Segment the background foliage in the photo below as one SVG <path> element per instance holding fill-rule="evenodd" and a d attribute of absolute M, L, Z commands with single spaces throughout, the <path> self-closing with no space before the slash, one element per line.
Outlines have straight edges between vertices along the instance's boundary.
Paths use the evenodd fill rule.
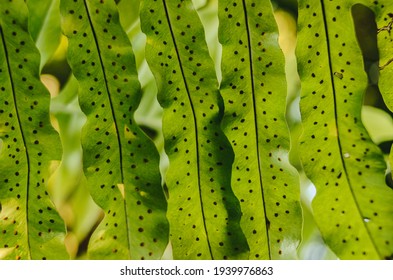
<path fill-rule="evenodd" d="M 121 200 L 122 186 L 110 182 L 110 177 L 94 177 L 88 174 L 97 163 L 96 156 L 119 164 L 116 168 L 126 187 L 135 183 L 124 181 L 134 175 L 126 175 L 127 156 L 134 150 L 122 150 L 131 138 L 106 140 L 104 135 L 99 136 L 124 154 L 117 159 L 113 154 L 88 145 L 83 141 L 93 135 L 93 128 L 106 126 L 87 113 L 94 107 L 86 94 L 93 82 L 82 76 L 89 70 L 78 62 L 83 61 L 87 49 L 97 55 L 93 61 L 102 69 L 93 73 L 102 84 L 98 88 L 112 95 L 118 89 L 126 91 L 128 87 L 106 83 L 107 79 L 125 70 L 111 69 L 110 50 L 103 58 L 109 41 L 114 41 L 110 48 L 133 50 L 135 57 L 128 57 L 125 77 L 139 77 L 132 87 L 138 95 L 133 106 L 134 118 L 129 120 L 131 131 L 141 134 L 134 122 L 154 141 L 158 154 L 151 146 L 142 153 L 141 163 L 160 160 L 160 173 L 146 175 L 158 185 L 162 184 L 166 196 L 169 192 L 168 219 L 171 226 L 172 247 L 166 247 L 163 258 L 192 258 L 210 251 L 210 257 L 222 259 L 228 254 L 246 259 L 245 250 L 250 249 L 250 258 L 293 258 L 308 259 L 387 258 L 391 253 L 392 227 L 391 181 L 388 155 L 393 137 L 393 125 L 391 109 L 389 64 L 391 44 L 390 34 L 389 1 L 258 1 L 257 8 L 252 1 L 193 0 L 196 11 L 185 9 L 179 12 L 193 28 L 193 35 L 198 37 L 195 58 L 204 68 L 179 69 L 179 61 L 190 56 L 190 51 L 183 48 L 192 43 L 193 38 L 179 35 L 183 30 L 172 27 L 156 27 L 155 23 L 169 11 L 173 17 L 169 21 L 176 22 L 177 1 L 163 1 L 161 5 L 152 1 L 127 0 L 113 1 L 102 10 L 97 1 L 87 1 L 90 11 L 101 10 L 89 18 L 90 26 L 84 21 L 77 26 L 78 16 L 88 17 L 85 5 L 73 6 L 75 1 L 45 0 L 28 0 L 28 30 L 41 54 L 41 60 L 30 67 L 37 73 L 41 68 L 41 79 L 51 92 L 51 122 L 60 135 L 63 151 L 61 163 L 52 176 L 48 186 L 50 195 L 67 229 L 65 240 L 66 249 L 72 259 L 97 258 L 158 258 L 142 245 L 150 243 L 141 239 L 160 239 L 156 249 L 164 251 L 166 245 L 165 224 L 151 222 L 153 235 L 134 240 L 133 248 L 124 243 L 127 234 L 109 228 L 105 224 L 123 223 L 127 212 L 111 219 L 112 211 L 148 211 L 150 207 L 124 206 L 108 200 L 112 192 L 95 194 L 104 180 L 118 192 L 114 197 Z M 238 232 L 239 212 L 227 209 L 242 209 L 240 225 L 245 235 L 237 234 L 229 245 L 222 246 L 220 236 L 215 240 L 201 238 L 201 232 L 184 232 L 182 225 L 198 227 L 203 224 L 213 232 L 217 222 L 205 220 L 199 213 L 212 211 L 206 202 L 205 210 L 188 207 L 187 198 L 198 198 L 212 201 L 228 198 L 230 206 L 222 204 L 216 213 L 225 217 L 220 222 L 224 227 L 226 215 L 232 215 L 234 233 Z M 213 166 L 215 175 L 191 177 L 186 183 L 195 186 L 195 190 L 183 195 L 183 189 L 171 188 L 179 179 L 179 174 L 195 172 L 187 166 L 187 161 L 199 163 L 198 169 L 206 175 Z M 278 143 L 283 143 L 283 153 L 276 158 L 258 160 L 258 153 L 249 153 L 255 168 L 251 173 L 238 172 L 250 167 L 235 155 L 244 153 L 244 147 L 267 155 Z M 218 140 L 213 144 L 234 151 L 220 154 L 209 163 L 208 148 L 193 149 L 192 145 L 181 140 L 194 137 L 202 144 L 214 137 Z M 106 29 L 99 20 L 101 15 L 111 22 L 109 33 L 121 41 L 105 37 L 105 31 L 97 35 L 102 40 L 97 48 L 92 39 L 81 36 L 88 28 Z M 177 123 L 182 116 L 196 112 L 206 112 L 210 121 L 209 134 L 194 135 L 196 131 L 203 131 L 207 123 L 187 119 L 176 125 L 162 128 L 162 124 Z M 201 97 L 195 91 L 182 101 L 167 83 L 173 80 L 177 86 L 191 89 L 203 84 Z M 267 44 L 272 65 L 263 79 L 254 73 L 264 72 L 269 61 L 259 64 L 256 53 Z M 253 187 L 273 198 L 266 203 L 257 200 L 264 194 L 237 186 L 238 179 L 260 182 Z M 112 108 L 112 113 L 101 118 L 121 120 L 122 108 L 112 106 L 119 100 L 93 100 Z M 265 105 L 241 106 L 265 97 L 256 89 L 262 82 L 273 95 Z M 266 38 L 252 29 L 259 21 L 247 23 L 247 18 L 256 19 L 260 10 L 264 14 Z M 159 72 L 160 51 L 166 56 L 178 57 L 178 61 L 165 60 L 176 72 Z M 293 186 L 286 200 L 274 196 L 275 183 Z M 163 195 L 156 192 L 158 219 L 166 207 Z M 238 91 L 234 84 L 253 94 L 233 100 L 231 93 Z M 224 114 L 219 108 L 210 114 L 209 104 L 221 104 L 218 86 L 226 109 Z M 229 184 L 230 163 L 233 159 L 232 190 L 220 190 L 219 186 Z M 137 221 L 143 214 L 136 214 L 130 222 L 136 232 L 142 228 Z M 267 118 L 280 119 L 271 134 L 264 125 L 272 121 Z M 241 41 L 251 45 L 255 40 L 255 49 L 240 47 L 236 36 L 244 36 Z M 328 184 L 345 185 L 338 191 L 324 192 Z M 175 148 L 194 151 L 186 157 L 171 151 Z M 142 198 L 130 191 L 128 200 L 134 205 Z M 241 202 L 245 200 L 259 202 L 260 213 L 254 213 L 256 206 Z M 197 186 L 210 185 L 208 193 L 198 194 Z M 300 212 L 299 197 L 302 205 L 303 227 L 300 238 Z M 290 219 L 280 216 L 278 206 L 290 213 Z M 258 247 L 258 241 L 270 238 L 267 248 Z M 173 35 L 177 46 L 162 44 Z M 213 134 L 221 125 L 227 137 Z M 2 14 L 1 27 L 6 35 L 6 17 Z M 95 244 L 95 249 L 87 255 L 88 242 Z M 100 252 L 100 247 L 113 247 L 111 253 Z M 251 140 L 240 140 L 245 131 L 251 135 Z M 247 5 L 248 14 L 234 8 L 237 4 L 240 8 Z M 240 31 L 236 31 L 236 21 L 245 23 Z M 1 174 L 9 172 L 10 167 L 1 165 Z M 289 159 L 297 172 L 289 165 L 286 152 L 291 147 Z M 331 19 L 336 17 L 345 22 L 335 25 Z M 173 110 L 180 110 L 179 117 L 168 115 Z M 236 57 L 246 58 L 247 67 L 242 68 L 242 61 Z M 178 167 L 168 171 L 169 160 Z M 283 245 L 279 241 L 287 238 L 293 242 Z M 182 109 L 179 102 L 194 104 Z M 168 140 L 173 135 L 181 135 L 182 139 Z M 269 138 L 261 145 L 254 139 Z M 118 9 L 119 18 L 107 18 L 108 14 L 116 15 Z M 0 256 L 9 254 L 7 250 L 0 249 Z M 221 178 L 222 182 L 212 182 L 210 178 Z M 374 246 L 387 248 L 365 251 Z M 384 69 L 380 78 L 378 68 L 382 65 Z M 300 177 L 300 195 L 298 187 L 297 171 Z M 151 9 L 162 14 L 151 16 Z M 155 204 L 146 199 L 142 205 Z M 191 249 L 183 245 L 196 243 Z M 2 134 L 1 148 L 6 143 Z M 4 14 L 6 5 L 0 2 Z M 212 165 L 223 161 L 223 166 Z M 164 33 L 155 37 L 155 31 Z M 232 68 L 241 69 L 233 74 Z M 148 141 L 142 136 L 141 144 Z M 227 20 L 230 14 L 234 21 Z"/>

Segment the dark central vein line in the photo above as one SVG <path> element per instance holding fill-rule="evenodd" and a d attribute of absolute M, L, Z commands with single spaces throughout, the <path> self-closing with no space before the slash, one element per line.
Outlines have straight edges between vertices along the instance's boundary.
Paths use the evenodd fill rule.
<path fill-rule="evenodd" d="M 327 48 L 329 64 L 330 74 L 331 83 L 333 91 L 334 106 L 335 118 L 335 123 L 337 131 L 337 140 L 339 148 L 340 154 L 340 158 L 343 166 L 344 172 L 348 182 L 349 188 L 356 206 L 360 214 L 362 213 L 355 195 L 353 191 L 352 185 L 350 180 L 350 176 L 348 174 L 345 162 L 343 158 L 342 151 L 342 146 L 341 142 L 339 125 L 338 118 L 338 105 L 336 94 L 336 90 L 334 80 L 334 74 L 332 62 L 330 44 L 328 28 L 327 17 L 325 10 L 324 0 L 321 0 L 322 16 L 324 21 L 324 25 L 326 37 Z M 371 242 L 376 252 L 381 256 L 378 250 L 370 232 L 367 226 L 364 225 L 367 232 L 369 236 Z M 364 224 L 364 220 L 363 223 Z"/>
<path fill-rule="evenodd" d="M 3 45 L 7 68 L 10 79 L 11 86 L 13 95 L 13 100 L 15 108 L 16 115 L 19 126 L 22 139 L 23 146 L 25 147 L 25 152 L 27 163 L 27 172 L 26 195 L 26 225 L 28 252 L 31 259 L 30 243 L 29 224 L 29 198 L 30 176 L 30 162 L 28 150 L 26 143 L 25 137 L 23 131 L 22 124 L 19 113 L 14 84 L 9 57 L 7 49 L 6 42 L 3 31 L 2 27 L 0 25 L 0 32 Z"/>
<path fill-rule="evenodd" d="M 95 32 L 94 26 L 91 19 L 88 6 L 85 0 L 84 3 L 87 15 L 92 32 L 97 50 L 104 78 L 105 83 L 105 87 L 108 94 L 108 99 L 110 104 L 111 112 L 115 125 L 116 133 L 119 149 L 119 156 L 121 176 L 121 183 L 124 184 L 123 158 L 122 155 L 122 147 L 119 130 L 118 126 L 111 96 L 108 85 L 108 81 L 106 76 L 105 69 L 103 61 L 102 56 L 98 42 L 97 36 Z M 131 250 L 132 252 L 131 244 L 130 227 L 129 222 L 127 216 L 127 202 L 125 194 L 124 196 L 124 201 L 125 219 L 127 231 L 127 239 L 129 250 L 129 256 L 131 259 Z"/>
<path fill-rule="evenodd" d="M 269 234 L 268 227 L 268 223 L 265 198 L 263 186 L 262 173 L 261 161 L 259 147 L 259 135 L 257 113 L 257 108 L 256 103 L 257 103 L 255 91 L 254 71 L 253 64 L 252 44 L 251 39 L 251 35 L 250 28 L 248 20 L 248 15 L 247 11 L 246 0 L 242 0 L 245 19 L 245 23 L 247 32 L 248 48 L 249 55 L 250 73 L 251 82 L 252 90 L 253 104 L 254 122 L 256 133 L 256 151 L 258 162 L 258 169 L 262 175 L 259 176 L 259 180 L 261 188 L 262 199 L 265 216 L 265 224 L 267 243 L 269 258 L 271 260 L 271 252 Z"/>
<path fill-rule="evenodd" d="M 163 4 L 169 27 L 177 56 L 183 80 L 186 90 L 187 94 L 190 104 L 193 116 L 194 116 L 194 123 L 196 138 L 196 142 L 197 164 L 197 172 L 199 192 L 199 195 L 201 203 L 201 210 L 202 214 L 205 233 L 207 237 L 207 241 L 210 254 L 213 260 L 214 259 L 209 238 L 209 234 L 208 234 L 205 216 L 203 205 L 203 200 L 200 179 L 201 175 L 200 174 L 200 162 L 199 155 L 198 130 L 195 110 L 190 93 L 185 75 L 178 48 L 176 42 L 169 15 L 168 9 L 165 0 L 163 0 Z"/>

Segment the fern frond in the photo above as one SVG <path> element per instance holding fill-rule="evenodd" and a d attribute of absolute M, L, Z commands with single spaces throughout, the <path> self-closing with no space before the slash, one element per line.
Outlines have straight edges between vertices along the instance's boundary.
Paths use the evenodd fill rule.
<path fill-rule="evenodd" d="M 42 68 L 45 64 L 52 56 L 60 44 L 61 38 L 60 14 L 59 5 L 61 0 L 28 0 L 26 1 L 29 13 L 29 32 L 36 44 L 36 45 L 40 52 L 41 56 L 41 60 L 40 67 Z"/>
<path fill-rule="evenodd" d="M 69 39 L 68 57 L 74 74 L 80 85 L 79 99 L 82 110 L 87 115 L 87 122 L 83 129 L 82 140 L 84 169 L 93 199 L 105 211 L 105 217 L 93 234 L 88 248 L 91 259 L 160 259 L 167 244 L 168 230 L 166 218 L 166 202 L 162 188 L 158 165 L 159 161 L 158 153 L 153 143 L 136 124 L 133 115 L 138 106 L 141 97 L 140 86 L 137 76 L 135 61 L 131 45 L 119 22 L 117 7 L 114 1 L 89 0 L 85 1 L 61 1 L 64 32 Z"/>
<path fill-rule="evenodd" d="M 357 1 L 304 1 L 299 1 L 299 33 L 297 50 L 299 71 L 302 82 L 301 107 L 304 132 L 300 143 L 302 160 L 306 172 L 317 188 L 317 193 L 313 202 L 313 208 L 315 219 L 326 242 L 340 259 L 380 259 L 391 258 L 393 250 L 393 222 L 391 218 L 393 211 L 393 190 L 385 185 L 385 175 L 386 165 L 381 151 L 371 140 L 361 121 L 361 112 L 364 92 L 367 85 L 367 78 L 364 68 L 361 52 L 356 40 L 355 29 L 351 12 L 352 7 Z"/>
<path fill-rule="evenodd" d="M 158 1 L 144 0 L 141 9 L 141 27 L 147 38 L 146 58 L 155 76 L 159 90 L 158 97 L 164 109 L 163 124 L 166 151 L 169 157 L 170 164 L 166 179 L 169 192 L 168 209 L 168 217 L 171 227 L 170 233 L 174 259 L 243 259 L 248 257 L 248 246 L 239 225 L 240 215 L 239 203 L 232 191 L 230 181 L 233 152 L 220 127 L 223 110 L 223 103 L 218 91 L 218 86 L 213 63 L 208 52 L 203 28 L 191 1 Z"/>
<path fill-rule="evenodd" d="M 230 141 L 235 152 L 232 182 L 234 192 L 240 200 L 243 214 L 241 225 L 251 249 L 250 258 L 263 259 L 297 258 L 296 249 L 300 241 L 302 217 L 300 208 L 299 179 L 297 172 L 288 162 L 289 134 L 285 119 L 286 103 L 286 85 L 283 54 L 278 43 L 278 30 L 274 17 L 270 1 L 232 1 L 220 0 L 219 5 L 220 24 L 219 37 L 223 47 L 222 69 L 223 75 L 221 90 L 225 103 L 224 130 Z"/>
<path fill-rule="evenodd" d="M 51 125 L 49 117 L 49 93 L 40 81 L 39 72 L 40 56 L 27 30 L 28 13 L 25 2 L 21 0 L 3 2 L 0 6 L 0 133 L 1 141 L 0 166 L 0 259 L 67 259 L 68 255 L 64 246 L 65 228 L 64 222 L 56 211 L 50 199 L 47 188 L 49 177 L 51 173 L 52 164 L 60 160 L 61 146 L 59 137 Z"/>

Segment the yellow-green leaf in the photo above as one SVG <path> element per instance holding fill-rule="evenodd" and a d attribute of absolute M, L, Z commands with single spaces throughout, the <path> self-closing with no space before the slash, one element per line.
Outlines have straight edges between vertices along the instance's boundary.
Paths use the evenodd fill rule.
<path fill-rule="evenodd" d="M 164 109 L 163 126 L 165 141 L 165 150 L 169 157 L 170 164 L 166 179 L 169 194 L 168 207 L 168 218 L 171 226 L 170 233 L 174 259 L 243 259 L 248 257 L 248 246 L 239 225 L 240 215 L 239 203 L 232 191 L 230 181 L 233 152 L 220 127 L 223 110 L 223 103 L 218 91 L 218 83 L 215 75 L 214 64 L 208 54 L 204 30 L 191 1 L 160 1 L 144 0 L 141 7 L 141 27 L 147 38 L 146 58 L 156 79 L 159 91 L 159 100 Z"/>
<path fill-rule="evenodd" d="M 1 2 L 0 9 L 0 139 L 1 144 L 0 157 L 0 257 L 6 259 L 67 259 L 68 255 L 64 246 L 65 226 L 50 199 L 48 192 L 49 177 L 53 168 L 60 159 L 61 145 L 59 137 L 51 125 L 49 117 L 49 93 L 40 81 L 39 72 L 40 56 L 27 30 L 28 11 L 25 2 L 21 0 Z"/>
<path fill-rule="evenodd" d="M 99 259 L 160 259 L 168 242 L 168 227 L 166 217 L 166 202 L 161 184 L 158 153 L 153 143 L 136 124 L 133 115 L 139 104 L 141 94 L 132 47 L 119 22 L 118 10 L 114 1 L 83 0 L 63 0 L 60 5 L 63 18 L 63 30 L 69 40 L 68 58 L 74 74 L 80 85 L 79 99 L 82 110 L 86 115 L 87 120 L 82 132 L 83 163 L 91 194 L 96 203 L 104 210 L 105 216 L 91 238 L 88 249 L 90 258 Z"/>
<path fill-rule="evenodd" d="M 317 191 L 313 204 L 314 217 L 325 241 L 340 259 L 380 259 L 391 258 L 393 251 L 393 190 L 385 185 L 385 173 L 386 167 L 382 153 L 371 140 L 361 121 L 361 113 L 364 93 L 367 85 L 367 76 L 364 70 L 362 55 L 356 39 L 355 30 L 352 14 L 352 6 L 359 1 L 319 1 L 299 0 L 298 42 L 297 51 L 299 73 L 302 81 L 301 108 L 304 131 L 300 143 L 302 161 L 306 173 L 316 186 Z"/>
<path fill-rule="evenodd" d="M 225 108 L 223 128 L 231 143 L 235 153 L 235 159 L 232 170 L 232 185 L 235 193 L 240 200 L 243 214 L 241 225 L 250 246 L 250 259 L 279 259 L 297 258 L 296 250 L 300 241 L 302 217 L 300 207 L 299 180 L 297 172 L 288 162 L 289 134 L 285 118 L 286 104 L 286 86 L 284 57 L 278 43 L 278 31 L 270 0 L 259 1 L 219 0 L 219 15 L 220 23 L 219 38 L 223 47 L 221 92 L 224 99 Z"/>

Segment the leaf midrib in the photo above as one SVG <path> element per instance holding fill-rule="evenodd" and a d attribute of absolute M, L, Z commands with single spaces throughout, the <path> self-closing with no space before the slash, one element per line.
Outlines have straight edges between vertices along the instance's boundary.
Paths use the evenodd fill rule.
<path fill-rule="evenodd" d="M 30 242 L 29 225 L 28 227 L 29 221 L 28 209 L 29 207 L 29 197 L 30 175 L 30 162 L 29 155 L 23 130 L 21 123 L 18 107 L 15 90 L 12 73 L 9 58 L 6 42 L 4 35 L 2 26 L 0 24 L 0 35 L 2 40 L 7 67 L 7 70 L 9 75 L 12 91 L 14 106 L 17 119 L 20 133 L 21 133 L 22 141 L 25 153 L 27 165 L 27 171 L 26 194 L 26 232 L 27 238 L 28 256 L 31 260 Z"/>
<path fill-rule="evenodd" d="M 200 181 L 201 181 L 200 167 L 200 163 L 199 142 L 198 144 L 199 134 L 195 110 L 190 93 L 186 77 L 184 71 L 183 66 L 177 45 L 172 26 L 167 5 L 165 1 L 166 0 L 162 0 L 169 28 L 176 53 L 183 80 L 192 112 L 193 119 L 194 123 L 196 143 L 195 146 L 197 156 L 196 160 L 197 166 L 197 175 L 199 192 L 199 196 L 201 207 L 201 214 L 203 218 L 203 223 L 204 229 L 207 239 L 207 243 L 209 250 L 210 255 L 212 259 L 214 259 L 210 242 L 209 235 L 207 228 L 204 210 L 201 185 Z"/>
<path fill-rule="evenodd" d="M 338 120 L 337 106 L 336 90 L 334 80 L 332 61 L 329 36 L 327 18 L 326 16 L 324 0 L 321 0 L 322 17 L 324 22 L 324 26 L 325 32 L 326 42 L 328 57 L 330 77 L 333 93 L 334 109 L 335 123 L 337 134 L 337 141 L 340 154 L 340 161 L 341 161 L 351 194 L 357 209 L 360 214 L 362 213 L 358 202 L 354 193 L 350 178 L 348 174 L 346 164 L 344 158 L 343 160 L 340 132 Z M 373 246 L 375 251 L 381 259 L 381 255 L 377 248 L 377 247 L 371 234 L 368 227 L 367 227 L 362 219 L 362 223 L 365 229 Z"/>
<path fill-rule="evenodd" d="M 260 173 L 259 180 L 261 188 L 261 192 L 262 198 L 263 208 L 265 216 L 265 226 L 267 241 L 269 259 L 271 259 L 271 252 L 269 236 L 268 225 L 267 223 L 268 221 L 267 217 L 266 204 L 263 185 L 261 161 L 260 155 L 259 142 L 259 137 L 258 122 L 257 113 L 255 88 L 254 73 L 253 59 L 252 48 L 251 35 L 248 18 L 249 19 L 247 11 L 246 1 L 242 0 L 243 7 L 245 19 L 245 23 L 247 32 L 248 50 L 249 55 L 250 75 L 252 91 L 252 97 L 254 121 L 254 125 L 256 133 L 256 149 L 257 161 L 258 169 Z"/>
<path fill-rule="evenodd" d="M 112 100 L 108 84 L 108 82 L 102 57 L 95 30 L 93 25 L 88 6 L 86 2 L 87 0 L 83 1 L 85 7 L 87 16 L 92 32 L 94 38 L 94 42 L 96 46 L 104 79 L 105 87 L 108 94 L 108 98 L 111 110 L 112 117 L 114 121 L 114 125 L 116 132 L 116 136 L 118 144 L 119 150 L 120 173 L 121 175 L 121 183 L 124 183 L 123 158 L 122 151 L 122 147 L 118 125 L 114 111 L 113 101 Z M 131 252 L 132 250 L 131 245 L 130 226 L 127 217 L 125 217 L 125 221 L 127 230 L 127 237 L 128 251 L 129 257 L 131 260 Z M 124 210 L 127 214 L 127 201 L 125 196 L 123 200 L 124 202 Z"/>

